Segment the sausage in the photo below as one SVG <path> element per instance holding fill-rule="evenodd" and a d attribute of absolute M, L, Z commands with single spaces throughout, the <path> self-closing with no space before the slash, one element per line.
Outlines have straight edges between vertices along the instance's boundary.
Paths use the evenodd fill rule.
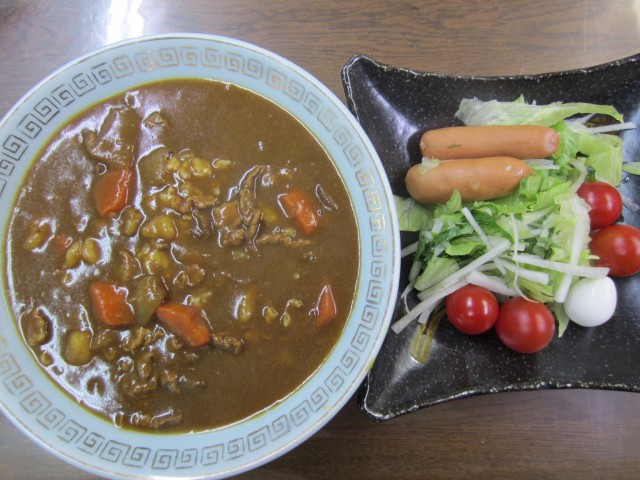
<path fill-rule="evenodd" d="M 420 144 L 421 152 L 424 157 L 442 160 L 455 159 L 478 158 L 497 156 L 508 156 L 523 159 L 545 158 L 550 156 L 557 150 L 560 140 L 559 134 L 551 128 L 542 126 L 528 125 L 506 125 L 504 126 L 473 126 L 451 127 L 436 129 L 425 132 L 421 138 Z"/>
<path fill-rule="evenodd" d="M 487 200 L 504 196 L 515 190 L 518 186 L 520 181 L 532 173 L 531 167 L 521 160 L 511 157 L 487 157 L 476 159 L 462 159 L 442 161 L 435 166 L 430 168 L 421 164 L 415 165 L 408 171 L 405 181 L 408 192 L 416 201 L 423 203 L 445 203 L 456 189 L 460 192 L 463 201 Z"/>

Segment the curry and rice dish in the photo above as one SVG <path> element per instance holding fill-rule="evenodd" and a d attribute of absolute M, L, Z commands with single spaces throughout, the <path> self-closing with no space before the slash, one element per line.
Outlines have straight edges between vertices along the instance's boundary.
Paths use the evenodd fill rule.
<path fill-rule="evenodd" d="M 199 80 L 172 80 L 142 86 L 93 107 L 75 118 L 53 137 L 30 171 L 15 204 L 7 235 L 7 278 L 9 298 L 24 338 L 43 368 L 70 395 L 91 410 L 125 427 L 196 431 L 224 426 L 257 413 L 286 397 L 318 369 L 337 341 L 352 307 L 358 276 L 358 242 L 355 216 L 345 186 L 324 148 L 302 124 L 275 104 L 245 89 L 218 82 Z"/>

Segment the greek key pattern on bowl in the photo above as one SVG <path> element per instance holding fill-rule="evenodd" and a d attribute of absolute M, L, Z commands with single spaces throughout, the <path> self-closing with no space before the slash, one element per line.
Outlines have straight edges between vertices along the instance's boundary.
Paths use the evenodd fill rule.
<path fill-rule="evenodd" d="M 264 63 L 259 56 L 222 48 L 187 46 L 152 49 L 142 44 L 139 51 L 126 55 L 116 49 L 112 58 L 92 64 L 90 60 L 81 64 L 83 69 L 66 82 L 55 86 L 28 111 L 22 117 L 11 131 L 5 131 L 0 141 L 0 198 L 17 162 L 31 161 L 46 139 L 39 138 L 46 126 L 87 93 L 135 74 L 154 72 L 160 69 L 194 67 L 233 72 L 261 82 L 269 89 L 279 92 L 301 105 L 331 135 L 331 139 L 344 155 L 344 164 L 350 167 L 368 210 L 369 222 L 361 225 L 364 235 L 369 234 L 373 260 L 363 266 L 371 278 L 365 289 L 366 301 L 361 317 L 352 319 L 358 326 L 341 358 L 316 389 L 287 412 L 266 424 L 257 423 L 256 429 L 244 436 L 229 439 L 220 435 L 221 441 L 201 448 L 156 449 L 141 445 L 132 445 L 106 438 L 94 431 L 90 425 L 83 425 L 45 398 L 34 381 L 24 373 L 12 354 L 5 338 L 0 335 L 0 384 L 7 394 L 18 399 L 24 415 L 34 417 L 43 430 L 54 433 L 57 443 L 65 444 L 89 456 L 95 456 L 103 461 L 135 469 L 149 469 L 157 472 L 207 467 L 243 457 L 247 453 L 259 451 L 308 422 L 329 404 L 331 398 L 351 384 L 354 372 L 361 371 L 369 348 L 375 340 L 375 328 L 382 320 L 386 297 L 391 294 L 382 288 L 390 276 L 381 257 L 391 255 L 391 248 L 382 232 L 391 226 L 386 220 L 380 196 L 383 188 L 376 180 L 375 168 L 369 165 L 360 141 L 333 106 L 325 104 L 318 95 L 287 74 L 287 67 L 278 68 Z"/>

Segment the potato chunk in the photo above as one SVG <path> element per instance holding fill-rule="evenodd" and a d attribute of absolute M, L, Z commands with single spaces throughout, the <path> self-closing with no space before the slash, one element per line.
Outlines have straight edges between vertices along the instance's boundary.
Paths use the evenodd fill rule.
<path fill-rule="evenodd" d="M 68 364 L 78 366 L 84 365 L 90 362 L 93 357 L 90 346 L 92 336 L 90 331 L 84 330 L 71 330 L 66 337 L 63 346 L 62 355 L 64 359 Z"/>

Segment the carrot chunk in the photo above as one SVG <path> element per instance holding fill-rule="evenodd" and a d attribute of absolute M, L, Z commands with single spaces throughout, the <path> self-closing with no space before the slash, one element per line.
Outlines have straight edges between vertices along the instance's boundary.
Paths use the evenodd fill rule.
<path fill-rule="evenodd" d="M 282 195 L 279 198 L 281 205 L 288 217 L 292 217 L 306 235 L 310 235 L 314 233 L 318 226 L 318 218 L 314 207 L 314 203 L 311 198 L 306 192 L 299 190 L 292 190 Z"/>
<path fill-rule="evenodd" d="M 326 283 L 323 287 L 320 293 L 316 309 L 317 315 L 314 324 L 317 327 L 322 327 L 332 322 L 337 317 L 337 308 L 330 283 Z"/>
<path fill-rule="evenodd" d="M 156 311 L 157 317 L 172 331 L 186 342 L 190 347 L 198 347 L 203 345 L 210 341 L 211 337 L 211 333 L 207 324 L 200 311 L 194 307 L 177 303 L 169 302 L 158 307 Z"/>
<path fill-rule="evenodd" d="M 123 168 L 110 171 L 104 174 L 97 179 L 94 185 L 94 201 L 96 209 L 101 217 L 105 217 L 112 213 L 117 213 L 126 206 L 128 199 L 130 186 L 130 182 L 132 175 L 131 170 L 127 168 Z"/>
<path fill-rule="evenodd" d="M 111 326 L 130 325 L 134 320 L 133 310 L 127 301 L 127 290 L 119 286 L 112 282 L 104 281 L 99 281 L 91 284 L 90 289 L 90 296 L 94 312 L 98 319 L 105 324 Z"/>

